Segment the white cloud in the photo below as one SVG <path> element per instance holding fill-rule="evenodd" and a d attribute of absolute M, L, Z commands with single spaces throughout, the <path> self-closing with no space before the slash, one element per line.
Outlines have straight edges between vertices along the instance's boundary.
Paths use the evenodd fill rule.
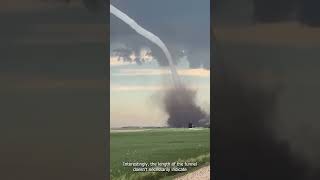
<path fill-rule="evenodd" d="M 111 91 L 158 91 L 163 90 L 168 88 L 167 86 L 167 88 L 162 86 L 154 85 L 145 86 L 141 85 L 129 85 L 131 86 L 125 85 L 111 85 Z"/>
<path fill-rule="evenodd" d="M 167 90 L 171 88 L 173 88 L 169 86 L 153 85 L 125 85 L 115 84 L 111 84 L 110 87 L 111 91 L 160 91 Z M 211 88 L 207 85 L 192 85 L 188 88 L 197 89 L 204 89 Z"/>
<path fill-rule="evenodd" d="M 134 61 L 132 62 L 123 61 L 122 59 L 118 60 L 118 57 L 114 56 L 113 56 L 111 57 L 110 58 L 110 66 L 118 66 L 127 65 L 136 64 Z"/>
<path fill-rule="evenodd" d="M 154 69 L 148 68 L 150 69 L 120 69 L 119 72 L 111 74 L 114 76 L 155 76 L 166 75 L 170 75 L 171 73 L 168 68 L 164 68 Z M 210 70 L 203 69 L 201 68 L 195 69 L 191 69 L 187 68 L 189 69 L 177 69 L 177 71 L 180 76 L 197 77 L 210 77 Z"/>
<path fill-rule="evenodd" d="M 210 77 L 210 70 L 205 69 L 201 68 L 197 68 L 199 69 L 182 69 L 178 70 L 179 75 L 184 76 L 189 76 L 204 77 Z"/>
<path fill-rule="evenodd" d="M 151 50 L 148 48 L 141 48 L 139 53 L 138 55 L 133 52 L 130 54 L 129 58 L 130 58 L 132 62 L 123 61 L 123 59 L 116 55 L 111 55 L 110 58 L 110 66 L 119 66 L 124 65 L 137 64 L 134 60 L 138 57 L 142 59 L 146 62 L 150 62 L 154 60 L 154 58 L 151 54 Z"/>

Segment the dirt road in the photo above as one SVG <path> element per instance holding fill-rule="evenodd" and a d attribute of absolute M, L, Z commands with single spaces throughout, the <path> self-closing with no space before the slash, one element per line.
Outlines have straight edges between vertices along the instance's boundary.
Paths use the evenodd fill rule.
<path fill-rule="evenodd" d="M 210 180 L 210 166 L 206 166 L 204 167 L 199 169 L 195 171 L 180 177 L 174 179 L 177 180 Z"/>

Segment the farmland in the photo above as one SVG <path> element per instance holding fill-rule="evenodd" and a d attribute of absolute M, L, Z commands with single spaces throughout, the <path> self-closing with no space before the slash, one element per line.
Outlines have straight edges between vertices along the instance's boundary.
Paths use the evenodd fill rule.
<path fill-rule="evenodd" d="M 198 167 L 209 162 L 210 144 L 210 130 L 207 128 L 194 128 L 190 129 L 182 128 L 157 128 L 155 129 L 150 129 L 122 131 L 111 131 L 110 157 L 111 175 L 111 180 L 126 179 L 149 179 L 147 180 L 156 179 L 162 179 L 160 178 L 171 176 L 178 173 L 173 171 L 167 172 L 134 172 L 133 167 L 123 166 L 124 162 L 131 163 L 152 163 L 191 162 L 196 162 Z M 189 171 L 197 167 L 186 167 Z"/>

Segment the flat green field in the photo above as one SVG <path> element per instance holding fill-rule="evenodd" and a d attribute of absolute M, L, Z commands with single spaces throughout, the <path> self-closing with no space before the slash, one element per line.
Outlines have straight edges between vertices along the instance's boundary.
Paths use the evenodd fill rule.
<path fill-rule="evenodd" d="M 170 128 L 162 128 L 158 129 L 151 129 L 142 131 L 126 132 L 115 132 L 111 131 L 111 153 L 110 151 L 111 179 L 114 180 L 122 179 L 129 180 L 144 180 L 160 179 L 163 177 L 175 175 L 175 172 L 158 172 L 154 173 L 148 172 L 133 172 L 131 167 L 123 167 L 122 162 L 144 162 L 148 163 L 153 162 L 176 162 L 174 161 L 183 162 L 197 162 L 199 167 L 200 166 L 209 162 L 210 144 L 210 131 L 208 128 L 194 129 L 188 129 L 180 128 L 182 129 Z"/>

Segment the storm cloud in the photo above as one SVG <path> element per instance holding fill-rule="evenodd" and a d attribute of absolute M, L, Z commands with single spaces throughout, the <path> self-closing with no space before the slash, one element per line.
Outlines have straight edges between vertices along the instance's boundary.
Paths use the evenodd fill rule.
<path fill-rule="evenodd" d="M 125 0 L 123 1 L 111 1 L 111 3 L 134 19 L 142 26 L 162 39 L 167 46 L 176 62 L 180 57 L 182 50 L 184 50 L 189 61 L 190 67 L 203 67 L 210 68 L 210 62 L 209 51 L 210 45 L 210 21 L 209 0 L 203 0 L 195 2 L 190 0 L 185 1 L 181 0 L 177 1 L 172 1 L 168 0 L 160 1 L 152 0 L 154 1 L 143 0 L 133 1 Z M 135 52 L 139 52 L 141 47 L 148 46 L 151 50 L 153 55 L 158 61 L 159 65 L 165 66 L 168 65 L 167 61 L 162 51 L 157 47 L 149 42 L 141 36 L 138 35 L 125 24 L 116 19 L 117 18 L 110 16 L 110 36 L 111 48 L 115 47 L 117 43 L 125 44 Z"/>

